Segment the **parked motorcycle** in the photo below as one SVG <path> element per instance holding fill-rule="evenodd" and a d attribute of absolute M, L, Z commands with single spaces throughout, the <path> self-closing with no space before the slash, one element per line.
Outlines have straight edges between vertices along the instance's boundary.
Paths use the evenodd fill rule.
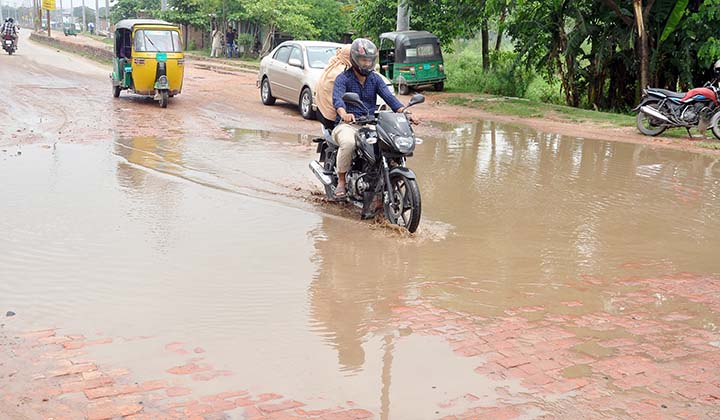
<path fill-rule="evenodd" d="M 370 115 L 357 93 L 345 93 L 342 98 L 345 103 L 356 105 L 366 109 L 366 116 L 356 118 L 355 124 L 362 126 L 355 135 L 356 149 L 351 168 L 346 174 L 347 188 L 347 198 L 351 203 L 363 208 L 363 218 L 372 218 L 381 205 L 388 222 L 404 227 L 411 232 L 417 231 L 421 216 L 421 196 L 414 172 L 405 166 L 407 158 L 412 156 L 416 145 L 423 142 L 415 136 L 408 117 L 405 113 L 397 113 L 385 111 Z M 310 162 L 310 168 L 324 186 L 328 199 L 334 200 L 338 181 L 336 166 L 336 159 L 339 146 L 332 137 L 330 129 L 323 127 L 323 137 L 312 141 L 318 143 L 317 151 L 320 155 L 319 160 Z M 424 96 L 417 94 L 411 99 L 406 109 L 425 101 Z"/>
<path fill-rule="evenodd" d="M 3 36 L 2 45 L 4 50 L 10 55 L 11 55 L 15 52 L 16 48 L 12 35 L 5 35 Z"/>
<path fill-rule="evenodd" d="M 702 131 L 713 125 L 713 118 L 718 110 L 718 89 L 712 84 L 708 84 L 704 87 L 696 88 L 686 92 L 675 92 L 663 89 L 649 87 L 643 90 L 643 96 L 641 102 L 633 111 L 637 112 L 637 127 L 640 132 L 649 136 L 657 136 L 669 128 L 683 127 L 687 129 L 690 135 L 690 128 L 698 128 Z M 713 127 L 713 132 L 720 140 L 720 128 Z"/>

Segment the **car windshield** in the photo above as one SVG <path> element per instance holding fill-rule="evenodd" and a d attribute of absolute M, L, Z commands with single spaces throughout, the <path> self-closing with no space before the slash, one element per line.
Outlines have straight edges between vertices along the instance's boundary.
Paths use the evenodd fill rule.
<path fill-rule="evenodd" d="M 309 64 L 310 68 L 317 68 L 321 69 L 326 67 L 330 59 L 335 55 L 338 48 L 333 46 L 327 47 L 320 47 L 317 46 L 313 47 L 307 47 L 307 52 Z"/>
<path fill-rule="evenodd" d="M 135 51 L 140 52 L 180 52 L 183 50 L 178 32 L 167 30 L 139 30 L 135 32 Z"/>

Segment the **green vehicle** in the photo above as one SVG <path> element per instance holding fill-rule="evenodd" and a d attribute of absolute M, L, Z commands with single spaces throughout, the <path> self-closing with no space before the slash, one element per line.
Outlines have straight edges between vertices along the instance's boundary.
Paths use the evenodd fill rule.
<path fill-rule="evenodd" d="M 380 37 L 380 51 L 379 56 L 380 72 L 397 86 L 399 94 L 408 95 L 411 87 L 433 85 L 436 91 L 442 91 L 444 87 L 445 75 L 443 59 L 438 38 L 427 31 L 403 31 L 383 33 Z"/>
<path fill-rule="evenodd" d="M 65 36 L 77 36 L 77 30 L 74 24 L 70 23 L 65 23 L 63 26 L 63 31 Z"/>

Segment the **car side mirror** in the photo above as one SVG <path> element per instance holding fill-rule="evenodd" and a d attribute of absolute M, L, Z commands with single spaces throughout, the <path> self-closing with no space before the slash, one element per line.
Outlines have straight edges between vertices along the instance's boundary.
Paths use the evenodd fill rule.
<path fill-rule="evenodd" d="M 413 96 L 408 104 L 408 107 L 414 106 L 415 105 L 420 104 L 425 102 L 425 98 L 424 95 L 420 94 L 417 94 Z"/>
<path fill-rule="evenodd" d="M 288 62 L 289 65 L 292 66 L 300 68 L 303 68 L 302 62 L 299 59 L 295 58 L 290 58 Z"/>

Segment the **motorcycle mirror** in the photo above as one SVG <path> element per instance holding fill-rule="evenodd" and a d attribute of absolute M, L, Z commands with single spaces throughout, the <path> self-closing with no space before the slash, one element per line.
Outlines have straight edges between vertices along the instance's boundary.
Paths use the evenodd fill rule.
<path fill-rule="evenodd" d="M 408 108 L 417 104 L 423 103 L 425 102 L 425 98 L 424 96 L 420 94 L 415 94 L 411 99 L 408 105 Z"/>
<path fill-rule="evenodd" d="M 360 97 L 357 93 L 351 92 L 346 92 L 342 97 L 343 102 L 347 104 L 353 104 L 362 107 L 365 111 L 366 114 L 369 114 L 369 111 L 365 105 L 360 98 Z"/>
<path fill-rule="evenodd" d="M 347 103 L 351 103 L 357 105 L 362 105 L 362 102 L 359 95 L 357 93 L 351 92 L 347 92 L 342 96 L 342 100 Z"/>

